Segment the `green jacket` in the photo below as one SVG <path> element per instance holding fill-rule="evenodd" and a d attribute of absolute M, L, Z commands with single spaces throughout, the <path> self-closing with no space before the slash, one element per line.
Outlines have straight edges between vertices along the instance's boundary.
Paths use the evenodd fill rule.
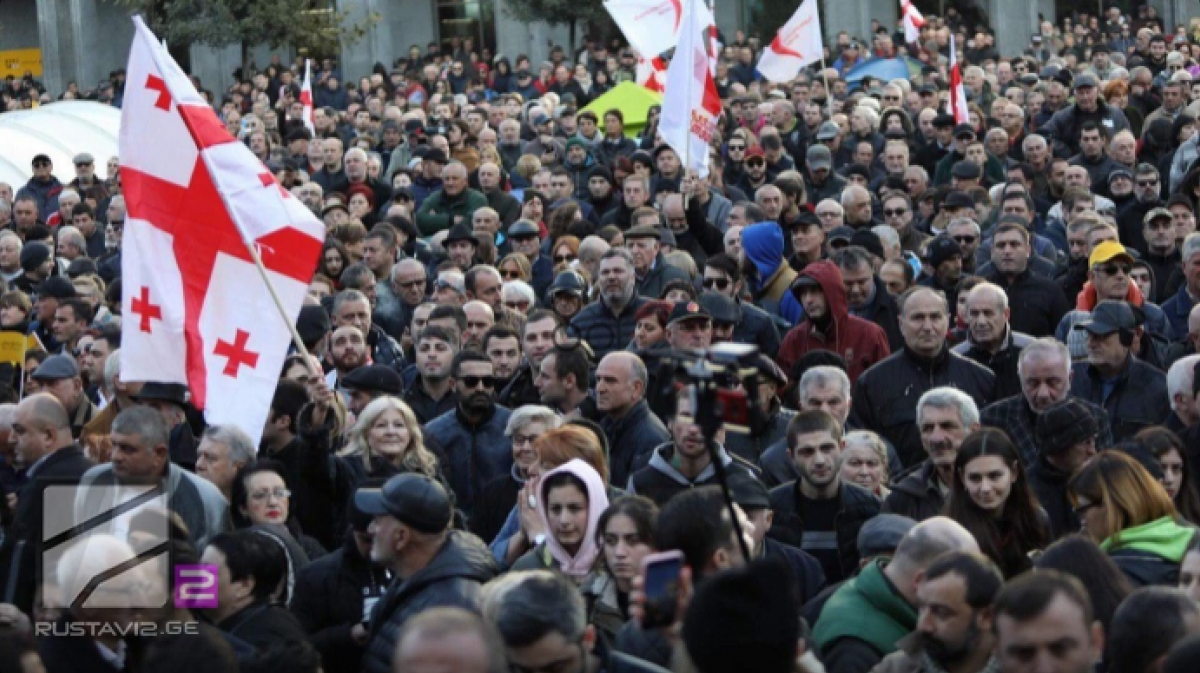
<path fill-rule="evenodd" d="M 1136 588 L 1151 585 L 1173 586 L 1177 584 L 1180 564 L 1196 534 L 1196 529 L 1179 523 L 1168 516 L 1157 520 L 1121 531 L 1118 535 L 1104 541 L 1101 546 Z"/>
<path fill-rule="evenodd" d="M 431 236 L 441 231 L 450 229 L 454 224 L 453 220 L 455 216 L 462 216 L 462 220 L 469 228 L 475 211 L 488 205 L 487 198 L 479 191 L 468 188 L 462 194 L 452 198 L 447 196 L 443 189 L 439 189 L 425 199 L 416 217 L 416 222 L 423 236 Z"/>
<path fill-rule="evenodd" d="M 840 639 L 850 637 L 862 641 L 878 652 L 881 657 L 897 650 L 897 642 L 915 629 L 917 621 L 916 611 L 882 573 L 887 561 L 880 559 L 864 567 L 858 576 L 848 581 L 832 595 L 824 607 L 813 631 L 813 637 L 819 652 L 824 653 Z"/>

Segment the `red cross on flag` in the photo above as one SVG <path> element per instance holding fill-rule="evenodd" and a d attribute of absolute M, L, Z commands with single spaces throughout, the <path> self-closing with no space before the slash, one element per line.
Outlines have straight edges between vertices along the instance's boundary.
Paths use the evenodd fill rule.
<path fill-rule="evenodd" d="M 303 107 L 302 116 L 304 124 L 310 132 L 315 134 L 315 127 L 313 117 L 313 98 L 311 82 L 311 76 L 310 59 L 305 59 L 305 76 L 301 87 L 300 98 Z"/>
<path fill-rule="evenodd" d="M 658 56 L 647 58 L 639 55 L 637 66 L 637 83 L 651 91 L 662 93 L 665 88 L 666 65 L 662 58 Z"/>
<path fill-rule="evenodd" d="M 666 92 L 659 129 L 665 142 L 679 155 L 685 169 L 693 170 L 701 177 L 708 175 L 708 151 L 722 107 L 709 65 L 709 30 L 711 15 L 700 0 L 683 0 L 683 15 L 679 41 L 667 71 Z"/>
<path fill-rule="evenodd" d="M 905 34 L 905 41 L 910 44 L 918 42 L 920 38 L 920 28 L 924 26 L 926 22 L 923 16 L 913 4 L 911 0 L 901 0 L 901 9 Z"/>
<path fill-rule="evenodd" d="M 771 82 L 788 82 L 797 76 L 801 68 L 810 63 L 820 60 L 823 56 L 822 33 L 816 0 L 804 0 L 786 24 L 782 26 L 769 46 L 764 50 L 757 67 L 758 71 Z"/>
<path fill-rule="evenodd" d="M 120 133 L 121 172 L 128 211 L 122 242 L 123 313 L 127 322 L 121 353 L 121 375 L 125 380 L 184 383 L 210 423 L 236 425 L 254 438 L 260 437 L 290 340 L 290 322 L 294 324 L 316 264 L 325 229 L 305 206 L 285 192 L 248 148 L 228 134 L 208 103 L 140 19 L 135 17 L 136 32 L 130 54 Z M 282 304 L 282 315 L 254 262 L 249 245 L 253 245 Z"/>

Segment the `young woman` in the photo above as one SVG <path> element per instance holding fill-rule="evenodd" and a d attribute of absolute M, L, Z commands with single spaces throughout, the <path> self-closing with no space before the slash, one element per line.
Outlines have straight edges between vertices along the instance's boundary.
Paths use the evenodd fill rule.
<path fill-rule="evenodd" d="M 1151 585 L 1176 586 L 1184 553 L 1196 538 L 1195 530 L 1177 523 L 1177 510 L 1163 486 L 1137 461 L 1121 451 L 1111 450 L 1098 454 L 1069 481 L 1069 490 L 1085 534 L 1100 544 L 1135 587 Z"/>
<path fill-rule="evenodd" d="M 329 237 L 324 243 L 318 267 L 318 271 L 334 282 L 335 290 L 340 288 L 339 278 L 343 270 L 352 263 L 346 250 L 340 241 Z"/>
<path fill-rule="evenodd" d="M 859 485 L 885 500 L 890 491 L 886 486 L 889 482 L 887 450 L 883 441 L 876 433 L 869 431 L 855 431 L 845 434 L 845 447 L 842 454 L 841 478 Z"/>
<path fill-rule="evenodd" d="M 665 328 L 668 321 L 672 306 L 671 302 L 660 300 L 647 301 L 635 314 L 635 334 L 629 350 L 644 352 L 666 342 Z"/>
<path fill-rule="evenodd" d="M 528 220 L 537 224 L 540 231 L 540 235 L 544 238 L 549 232 L 544 219 L 546 214 L 549 210 L 549 204 L 545 196 L 541 193 L 532 189 L 525 189 L 523 193 L 523 203 L 520 216 L 520 219 Z"/>
<path fill-rule="evenodd" d="M 1024 473 L 1018 450 L 1004 431 L 993 428 L 983 428 L 968 435 L 960 448 L 955 465 L 956 476 L 946 508 L 946 515 L 960 523 L 975 536 L 983 553 L 994 561 L 1008 579 L 1031 568 L 1029 553 L 1041 549 L 1050 539 L 1048 518 L 1037 505 Z"/>
<path fill-rule="evenodd" d="M 573 459 L 565 464 L 539 477 L 537 508 L 545 530 L 545 539 L 514 563 L 513 570 L 525 570 L 549 568 L 558 570 L 578 584 L 582 582 L 596 562 L 600 548 L 597 536 L 599 518 L 609 503 L 605 485 L 600 475 L 585 460 Z"/>
<path fill-rule="evenodd" d="M 8 331 L 27 331 L 32 310 L 32 303 L 27 295 L 19 290 L 14 290 L 3 294 L 0 298 L 0 329 Z"/>
<path fill-rule="evenodd" d="M 650 499 L 639 496 L 624 496 L 614 500 L 600 518 L 597 531 L 597 540 L 602 549 L 601 560 L 580 586 L 588 606 L 589 622 L 612 641 L 625 622 L 629 620 L 629 596 L 634 579 L 640 571 L 642 560 L 654 551 L 653 544 L 658 508 Z"/>
<path fill-rule="evenodd" d="M 1163 472 L 1162 483 L 1180 515 L 1188 522 L 1194 524 L 1200 523 L 1200 499 L 1191 480 L 1190 468 L 1184 446 L 1178 435 L 1161 426 L 1153 426 L 1141 431 L 1135 436 L 1135 440 L 1147 448 L 1158 460 Z"/>

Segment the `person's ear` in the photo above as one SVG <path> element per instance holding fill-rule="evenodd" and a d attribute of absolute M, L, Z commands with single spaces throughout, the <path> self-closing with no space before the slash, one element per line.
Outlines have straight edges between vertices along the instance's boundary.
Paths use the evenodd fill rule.
<path fill-rule="evenodd" d="M 985 633 L 991 631 L 994 620 L 994 610 L 992 606 L 988 606 L 980 609 L 976 616 L 979 631 Z"/>

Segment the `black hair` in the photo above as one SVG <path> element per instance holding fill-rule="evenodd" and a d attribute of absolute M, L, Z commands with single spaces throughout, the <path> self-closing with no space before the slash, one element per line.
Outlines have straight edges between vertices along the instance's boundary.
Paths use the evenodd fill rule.
<path fill-rule="evenodd" d="M 68 307 L 72 309 L 73 315 L 77 322 L 81 321 L 86 325 L 91 323 L 94 317 L 94 312 L 91 306 L 81 298 L 73 297 L 60 301 L 60 307 Z"/>
<path fill-rule="evenodd" d="M 309 396 L 307 390 L 303 384 L 289 379 L 281 379 L 278 383 L 272 399 L 270 410 L 273 417 L 285 416 L 289 417 L 289 431 L 293 433 L 297 432 L 297 421 L 300 411 L 309 401 Z"/>
<path fill-rule="evenodd" d="M 249 578 L 254 580 L 252 595 L 258 601 L 270 601 L 283 582 L 288 570 L 288 560 L 284 549 L 271 538 L 254 531 L 242 529 L 234 532 L 217 534 L 208 544 L 219 551 L 225 556 L 225 563 L 229 570 L 231 581 L 235 582 Z"/>
<path fill-rule="evenodd" d="M 452 318 L 455 322 L 460 334 L 466 330 L 468 321 L 465 312 L 460 306 L 448 305 L 440 305 L 432 310 L 427 318 L 427 323 L 440 320 L 447 318 Z"/>
<path fill-rule="evenodd" d="M 591 386 L 590 379 L 591 363 L 586 349 L 581 347 L 570 348 L 566 347 L 557 347 L 552 352 L 554 359 L 554 374 L 560 380 L 569 375 L 574 375 L 577 389 L 587 391 Z"/>
<path fill-rule="evenodd" d="M 720 253 L 708 257 L 705 262 L 705 267 L 711 267 L 728 275 L 735 284 L 742 279 L 741 270 L 736 260 L 724 253 Z"/>
<path fill-rule="evenodd" d="M 951 552 L 937 558 L 925 571 L 924 581 L 931 581 L 953 573 L 962 578 L 965 586 L 965 602 L 975 611 L 991 606 L 1004 583 L 1004 579 L 996 565 L 985 556 L 967 552 Z"/>
<path fill-rule="evenodd" d="M 459 378 L 462 365 L 469 362 L 483 362 L 492 365 L 491 359 L 486 355 L 477 351 L 471 350 L 463 350 L 456 354 L 452 362 L 452 377 Z"/>
<path fill-rule="evenodd" d="M 1057 596 L 1063 596 L 1081 611 L 1081 622 L 1088 628 L 1093 622 L 1093 613 L 1091 601 L 1086 590 L 1076 577 L 1054 570 L 1040 570 L 1036 572 L 1025 573 L 1006 583 L 996 598 L 994 629 L 998 627 L 1001 617 L 1008 617 L 1017 621 L 1028 621 L 1036 618 L 1043 614 Z"/>
<path fill-rule="evenodd" d="M 655 541 L 657 521 L 659 510 L 657 505 L 650 499 L 642 496 L 632 495 L 626 495 L 613 500 L 599 518 L 596 532 L 597 542 L 602 545 L 605 530 L 612 519 L 617 516 L 624 516 L 630 519 L 634 524 L 639 540 L 649 545 Z"/>
<path fill-rule="evenodd" d="M 1187 595 L 1173 587 L 1149 586 L 1134 591 L 1117 609 L 1108 635 L 1104 660 L 1111 671 L 1143 672 L 1151 670 L 1151 664 L 1168 653 L 1174 644 L 1189 634 L 1189 623 L 1200 616 L 1200 606 Z"/>
<path fill-rule="evenodd" d="M 1046 548 L 1036 559 L 1034 564 L 1037 571 L 1056 570 L 1074 577 L 1080 582 L 1087 592 L 1097 621 L 1101 623 L 1107 633 L 1114 615 L 1118 607 L 1132 591 L 1129 580 L 1107 553 L 1092 540 L 1081 534 L 1075 534 L 1063 538 Z"/>
<path fill-rule="evenodd" d="M 682 552 L 686 563 L 692 570 L 694 578 L 698 581 L 702 578 L 715 553 L 722 548 L 734 554 L 736 547 L 733 523 L 729 516 L 721 489 L 716 486 L 705 486 L 684 491 L 667 501 L 659 512 L 655 540 L 655 548 L 661 550 L 678 550 Z"/>

